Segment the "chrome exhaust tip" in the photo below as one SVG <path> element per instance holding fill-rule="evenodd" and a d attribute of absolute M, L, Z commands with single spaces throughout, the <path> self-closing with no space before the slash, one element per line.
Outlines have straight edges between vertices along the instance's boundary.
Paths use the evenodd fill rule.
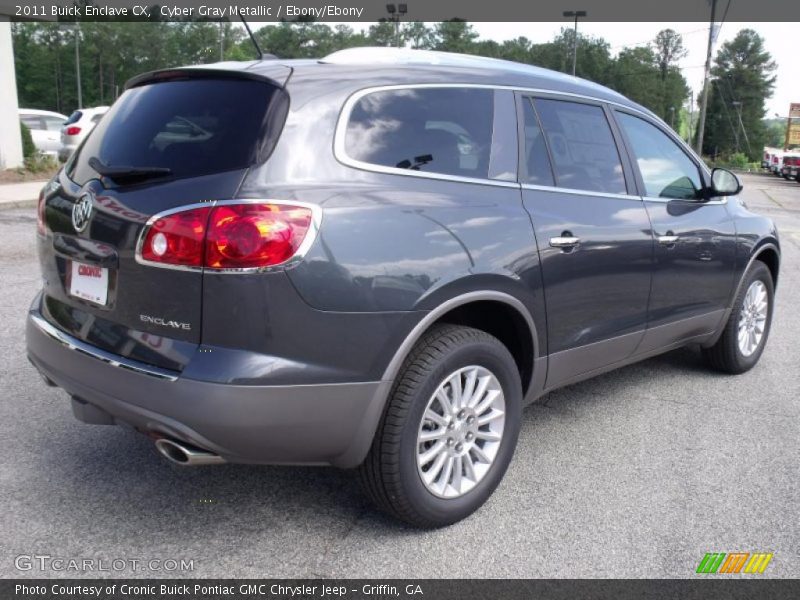
<path fill-rule="evenodd" d="M 166 438 L 159 438 L 155 443 L 156 448 L 160 454 L 173 463 L 183 466 L 196 466 L 220 464 L 224 464 L 226 461 L 218 455 L 208 451 L 188 445 Z"/>

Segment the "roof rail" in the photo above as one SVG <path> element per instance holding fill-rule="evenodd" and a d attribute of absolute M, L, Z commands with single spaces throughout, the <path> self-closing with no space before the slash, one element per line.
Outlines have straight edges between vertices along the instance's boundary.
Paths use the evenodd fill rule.
<path fill-rule="evenodd" d="M 435 51 L 388 47 L 356 47 L 336 51 L 323 58 L 318 62 L 333 64 L 385 64 L 408 65 L 427 65 L 475 67 L 513 69 L 525 70 L 529 72 L 537 68 L 504 60 L 472 55 Z"/>

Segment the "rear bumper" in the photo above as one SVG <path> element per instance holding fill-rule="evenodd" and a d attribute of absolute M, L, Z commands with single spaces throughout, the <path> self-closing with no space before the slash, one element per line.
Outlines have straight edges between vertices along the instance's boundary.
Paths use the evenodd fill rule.
<path fill-rule="evenodd" d="M 174 438 L 216 453 L 229 462 L 269 464 L 319 464 L 347 468 L 359 465 L 366 455 L 378 424 L 390 382 L 374 382 L 279 386 L 231 385 L 186 378 L 175 372 L 157 369 L 100 351 L 49 326 L 35 307 L 28 315 L 26 326 L 28 358 L 45 377 L 74 396 L 110 415 L 109 421 L 131 425 L 142 431 Z"/>

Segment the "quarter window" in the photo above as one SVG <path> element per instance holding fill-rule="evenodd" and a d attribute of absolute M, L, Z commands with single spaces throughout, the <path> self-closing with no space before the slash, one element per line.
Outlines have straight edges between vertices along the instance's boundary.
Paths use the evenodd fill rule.
<path fill-rule="evenodd" d="M 353 107 L 347 126 L 344 143 L 346 155 L 358 161 L 392 168 L 476 178 L 488 178 L 492 145 L 494 102 L 494 91 L 487 89 L 463 88 L 416 88 L 372 92 L 359 99 Z"/>
<path fill-rule="evenodd" d="M 640 118 L 625 113 L 617 112 L 618 119 L 630 142 L 644 183 L 646 196 L 654 197 L 695 200 L 701 197 L 702 187 L 699 170 L 696 165 L 676 143 L 657 127 Z"/>
<path fill-rule="evenodd" d="M 621 160 L 608 122 L 602 107 L 575 102 L 545 99 L 535 99 L 535 105 L 547 139 L 556 179 L 556 185 L 567 188 L 621 194 L 627 193 Z"/>
<path fill-rule="evenodd" d="M 530 98 L 523 101 L 525 156 L 525 169 L 523 173 L 523 182 L 531 184 L 550 186 L 554 185 L 553 175 L 544 136 L 535 113 Z"/>

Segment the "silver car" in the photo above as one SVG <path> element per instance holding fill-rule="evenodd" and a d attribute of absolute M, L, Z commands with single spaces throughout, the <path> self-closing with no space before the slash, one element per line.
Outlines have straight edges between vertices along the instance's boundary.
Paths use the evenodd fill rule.
<path fill-rule="evenodd" d="M 63 125 L 61 132 L 61 145 L 58 156 L 62 162 L 66 161 L 72 153 L 79 145 L 86 136 L 92 130 L 109 108 L 108 106 L 101 106 L 99 107 L 79 109 L 73 112 Z"/>
<path fill-rule="evenodd" d="M 32 139 L 37 150 L 42 153 L 48 155 L 56 156 L 61 146 L 61 137 L 60 132 L 67 119 L 65 115 L 56 112 L 34 109 L 28 109 L 20 108 L 18 112 L 21 123 L 27 126 L 31 133 Z"/>

